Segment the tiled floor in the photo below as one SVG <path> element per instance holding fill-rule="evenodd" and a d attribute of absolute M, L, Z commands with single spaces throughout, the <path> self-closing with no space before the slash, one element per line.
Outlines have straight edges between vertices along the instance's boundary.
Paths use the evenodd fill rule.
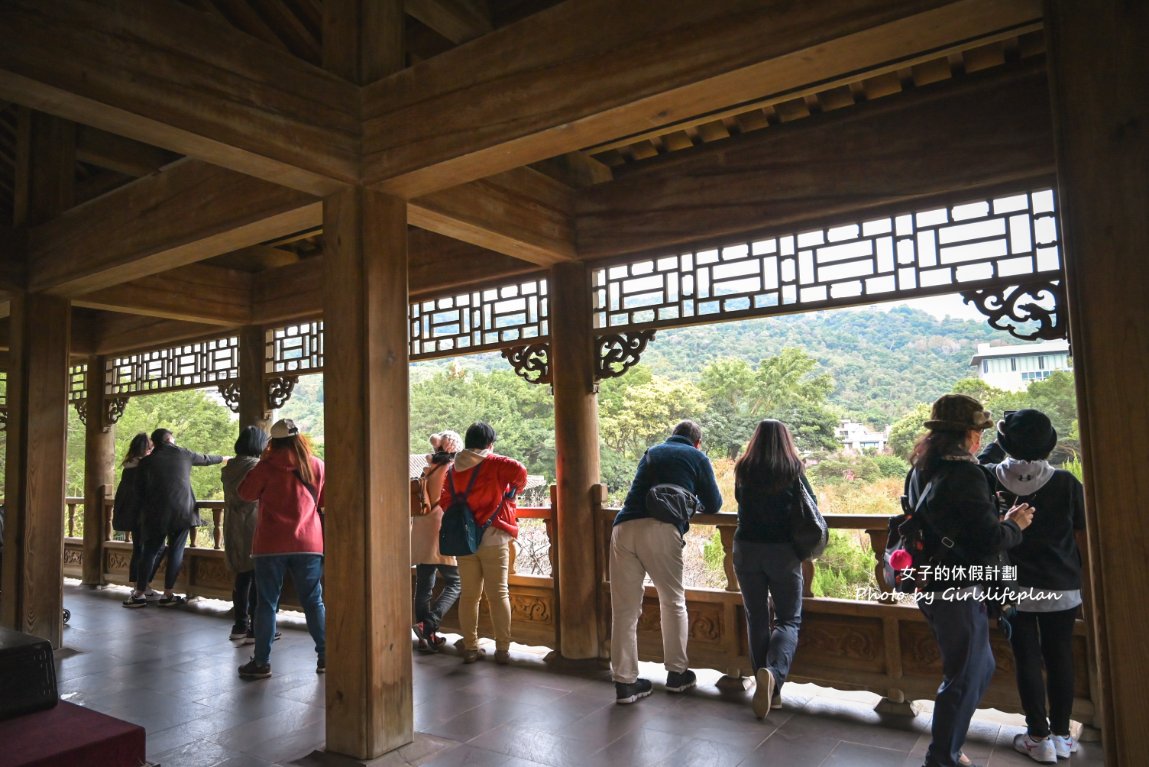
<path fill-rule="evenodd" d="M 615 706 L 608 675 L 552 673 L 533 651 L 514 649 L 512 666 L 500 667 L 488 660 L 464 667 L 454 652 L 415 656 L 414 716 L 417 743 L 386 763 L 444 767 L 477 767 L 698 765 L 708 767 L 743 765 L 877 767 L 917 767 L 928 743 L 929 716 L 883 717 L 872 711 L 877 697 L 867 693 L 839 693 L 810 685 L 786 685 L 783 708 L 759 723 L 749 709 L 749 693 L 723 696 L 714 686 L 717 672 L 700 671 L 700 687 L 684 695 L 668 695 L 659 687 L 665 672 L 649 663 L 643 669 L 656 683 L 655 694 L 631 706 Z M 227 641 L 230 623 L 213 601 L 180 608 L 122 609 L 123 589 L 90 590 L 71 584 L 65 586 L 65 604 L 73 613 L 57 663 L 61 697 L 146 727 L 149 759 L 166 767 L 264 767 L 314 761 L 306 757 L 324 744 L 323 676 L 314 673 L 314 649 L 300 619 L 287 618 L 283 639 L 274 645 L 271 679 L 247 682 L 238 679 L 235 669 L 251 652 Z M 976 718 L 965 749 L 977 764 L 995 767 L 1035 764 L 1010 749 L 1013 735 L 1023 730 L 1018 717 L 985 710 Z M 1102 765 L 1099 745 L 1088 742 L 1066 767 Z"/>

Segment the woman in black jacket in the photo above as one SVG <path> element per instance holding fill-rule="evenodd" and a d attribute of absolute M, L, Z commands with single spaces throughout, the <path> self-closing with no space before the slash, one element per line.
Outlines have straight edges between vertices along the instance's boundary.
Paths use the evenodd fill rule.
<path fill-rule="evenodd" d="M 780 707 L 780 690 L 787 678 L 797 644 L 801 619 L 803 584 L 801 560 L 795 551 L 789 525 L 790 511 L 801 491 L 798 483 L 804 484 L 812 499 L 814 494 L 804 474 L 803 465 L 786 425 L 776 420 L 767 419 L 760 422 L 742 455 L 735 464 L 735 489 L 738 506 L 738 525 L 734 537 L 733 558 L 746 612 L 750 657 L 757 683 L 752 707 L 758 719 L 764 719 L 772 707 Z M 770 599 L 773 595 L 774 625 L 770 627 Z"/>
<path fill-rule="evenodd" d="M 152 444 L 146 433 L 140 431 L 132 438 L 123 461 L 120 481 L 114 497 L 112 526 L 115 531 L 131 532 L 132 553 L 129 565 L 128 579 L 134 585 L 138 580 L 138 567 L 143 548 L 143 543 L 140 523 L 141 519 L 140 501 L 137 484 L 137 471 L 140 461 L 152 451 Z M 159 594 L 150 588 L 142 595 L 146 598 L 158 598 Z M 155 570 L 163 556 L 157 556 L 149 576 L 153 576 Z M 131 606 L 134 598 L 130 595 L 123 605 Z"/>
<path fill-rule="evenodd" d="M 989 636 L 986 577 L 997 562 L 996 553 L 1015 547 L 1032 518 L 1033 509 L 1024 503 L 1011 508 L 1003 521 L 999 519 L 989 474 L 975 461 L 983 430 L 993 424 L 989 414 L 976 399 L 951 393 L 934 402 L 930 418 L 923 425 L 930 431 L 917 442 L 911 461 L 913 468 L 907 480 L 910 505 L 915 506 L 923 492 L 926 498 L 914 516 L 924 517 L 925 556 L 931 569 L 927 575 L 918 570 L 919 582 L 925 582 L 917 601 L 938 642 L 944 677 L 936 695 L 931 730 L 932 739 L 924 761 L 925 767 L 953 767 L 963 763 L 961 750 L 972 716 L 995 670 Z"/>
<path fill-rule="evenodd" d="M 1016 592 L 1011 637 L 1019 695 L 1025 712 L 1028 732 L 1014 737 L 1014 749 L 1042 763 L 1068 758 L 1077 749 L 1069 728 L 1074 695 L 1074 669 L 1072 638 L 1077 613 L 1082 602 L 1081 557 L 1075 535 L 1085 528 L 1083 486 L 1070 472 L 1052 468 L 1046 459 L 1057 443 L 1057 434 L 1046 414 L 1027 408 L 1010 414 L 997 424 L 997 445 L 1007 455 L 1001 462 L 987 466 L 994 472 L 999 494 L 1008 502 L 1026 501 L 1035 508 L 1033 524 L 1024 531 L 1021 543 L 1010 551 L 1011 564 L 1017 568 Z M 988 447 L 981 459 L 994 452 Z M 1047 716 L 1046 694 L 1050 703 Z"/>

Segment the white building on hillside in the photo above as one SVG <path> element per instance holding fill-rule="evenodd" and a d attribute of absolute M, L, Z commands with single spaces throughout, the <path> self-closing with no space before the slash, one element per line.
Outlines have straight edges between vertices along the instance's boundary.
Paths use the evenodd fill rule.
<path fill-rule="evenodd" d="M 1068 343 L 1065 339 L 1034 344 L 1002 346 L 991 346 L 987 344 L 978 344 L 977 352 L 970 363 L 979 378 L 994 387 L 1011 391 L 1023 391 L 1032 381 L 1047 379 L 1052 372 L 1071 369 Z"/>
<path fill-rule="evenodd" d="M 854 422 L 841 421 L 835 433 L 837 438 L 843 445 L 844 449 L 857 453 L 868 452 L 879 452 L 885 449 L 888 437 L 888 432 L 874 432 L 866 425 Z"/>

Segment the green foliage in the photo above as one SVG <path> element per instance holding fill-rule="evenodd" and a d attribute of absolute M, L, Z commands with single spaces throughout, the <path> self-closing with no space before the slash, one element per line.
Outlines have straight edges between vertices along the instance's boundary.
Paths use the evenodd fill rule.
<path fill-rule="evenodd" d="M 815 596 L 845 599 L 855 599 L 857 586 L 872 583 L 876 561 L 872 551 L 866 550 L 845 531 L 832 530 L 826 550 L 816 563 L 814 579 L 811 585 L 812 592 Z"/>
<path fill-rule="evenodd" d="M 523 462 L 531 473 L 544 475 L 549 483 L 555 479 L 555 449 L 553 404 L 548 387 L 529 384 L 506 368 L 488 373 L 469 371 L 456 365 L 437 365 L 437 372 L 426 375 L 426 367 L 433 363 L 422 363 L 423 371 L 418 382 L 411 387 L 408 447 L 413 454 L 429 451 L 428 436 L 450 428 L 463 436 L 469 424 L 481 420 L 490 423 L 497 432 L 496 451 Z"/>
<path fill-rule="evenodd" d="M 724 562 L 725 554 L 721 538 L 721 534 L 719 529 L 715 528 L 710 536 L 705 542 L 703 550 L 703 557 L 707 571 L 715 573 L 724 573 Z"/>
<path fill-rule="evenodd" d="M 827 374 L 818 372 L 819 361 L 800 349 L 787 346 L 774 356 L 761 359 L 754 368 L 745 359 L 721 358 L 710 362 L 702 369 L 699 386 L 706 401 L 706 412 L 698 419 L 704 430 L 704 449 L 713 457 L 738 457 L 759 422 L 765 418 L 773 418 L 786 422 L 802 452 L 833 450 L 837 445 L 834 435 L 838 415 L 826 402 L 834 386 L 832 378 Z"/>
<path fill-rule="evenodd" d="M 893 455 L 906 461 L 910 459 L 914 446 L 919 438 L 927 432 L 922 423 L 929 418 L 931 408 L 929 404 L 919 403 L 894 423 L 891 428 L 887 443 L 887 448 Z"/>
<path fill-rule="evenodd" d="M 134 435 L 139 432 L 151 433 L 155 428 L 166 428 L 173 433 L 177 444 L 195 452 L 231 456 L 234 452 L 234 443 L 240 430 L 234 414 L 216 397 L 203 390 L 190 390 L 137 396 L 130 399 L 122 417 L 115 427 L 115 479 L 119 480 L 119 466 Z M 223 494 L 219 465 L 192 468 L 191 482 L 196 498 L 202 500 L 222 500 Z"/>

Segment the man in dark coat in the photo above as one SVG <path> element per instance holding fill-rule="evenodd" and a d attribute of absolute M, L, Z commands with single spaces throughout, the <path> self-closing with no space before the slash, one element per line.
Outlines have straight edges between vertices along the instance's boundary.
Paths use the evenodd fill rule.
<path fill-rule="evenodd" d="M 170 430 L 159 428 L 152 433 L 153 452 L 140 461 L 137 473 L 137 494 L 140 501 L 141 530 L 144 544 L 138 569 L 138 580 L 130 599 L 124 602 L 124 607 L 142 607 L 147 605 L 145 594 L 153 564 L 163 548 L 166 539 L 168 551 L 164 596 L 158 601 L 159 606 L 166 607 L 184 603 L 186 599 L 173 595 L 173 588 L 182 565 L 183 554 L 191 528 L 200 524 L 191 481 L 191 467 L 218 464 L 225 460 L 224 456 L 196 453 L 178 446 Z"/>
<path fill-rule="evenodd" d="M 694 421 L 684 420 L 675 427 L 671 437 L 647 450 L 640 462 L 622 509 L 616 517 L 611 536 L 609 563 L 612 613 L 611 663 L 617 704 L 630 704 L 652 693 L 652 682 L 638 677 L 637 625 L 641 613 L 645 578 L 649 575 L 659 595 L 664 664 L 667 670 L 666 691 L 680 694 L 696 685 L 696 675 L 688 666 L 687 645 L 688 625 L 683 576 L 683 537 L 689 525 L 685 521 L 673 523 L 656 518 L 646 504 L 648 492 L 657 485 L 675 485 L 696 498 L 705 513 L 717 513 L 723 504 L 710 460 L 700 449 L 702 430 Z"/>

